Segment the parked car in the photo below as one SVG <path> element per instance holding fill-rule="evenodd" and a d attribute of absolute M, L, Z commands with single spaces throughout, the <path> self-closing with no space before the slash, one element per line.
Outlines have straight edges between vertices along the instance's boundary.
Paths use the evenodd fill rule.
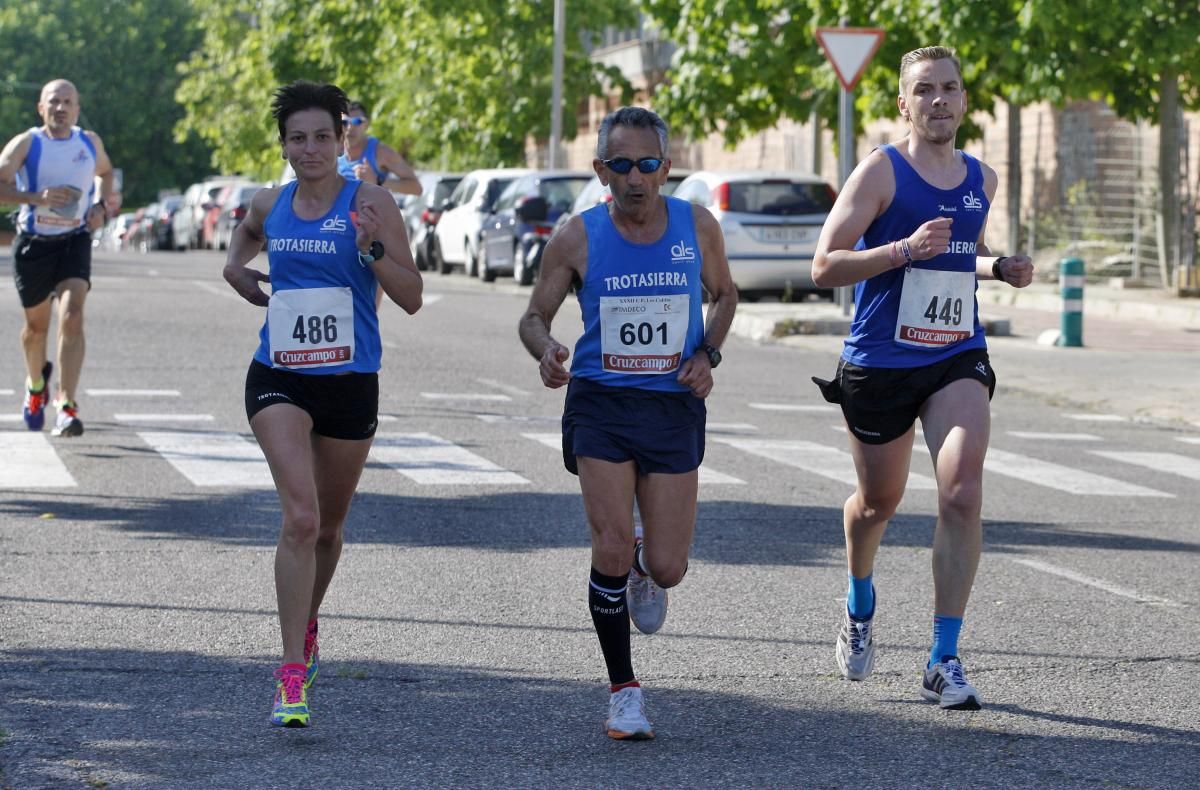
<path fill-rule="evenodd" d="M 608 187 L 603 184 L 595 175 L 579 193 L 570 209 L 559 217 L 556 226 L 564 224 L 573 214 L 581 212 L 599 203 L 611 201 L 611 194 Z M 690 169 L 680 168 L 672 168 L 668 174 L 667 181 L 660 189 L 660 195 L 671 196 L 681 182 L 694 172 Z"/>
<path fill-rule="evenodd" d="M 512 274 L 520 285 L 532 284 L 538 270 L 542 250 L 553 231 L 558 217 L 567 212 L 591 176 L 585 171 L 538 171 L 516 178 L 498 198 L 492 213 L 483 224 L 481 250 L 477 273 L 483 281 L 492 282 L 499 273 Z"/>
<path fill-rule="evenodd" d="M 419 270 L 423 271 L 434 267 L 431 254 L 434 241 L 434 231 L 442 213 L 441 206 L 462 180 L 464 174 L 452 173 L 425 172 L 418 175 L 422 188 L 421 195 L 410 196 L 401 207 L 405 219 L 412 256 Z"/>
<path fill-rule="evenodd" d="M 191 185 L 185 192 L 180 206 L 173 219 L 173 235 L 177 249 L 199 248 L 201 244 L 201 233 L 205 216 L 222 189 L 228 185 L 246 180 L 237 176 L 218 176 Z"/>
<path fill-rule="evenodd" d="M 227 188 L 223 193 L 223 199 L 217 210 L 214 232 L 214 245 L 217 250 L 226 250 L 231 242 L 234 229 L 240 224 L 245 217 L 253 197 L 263 185 L 255 183 L 242 183 Z"/>
<path fill-rule="evenodd" d="M 468 173 L 441 207 L 443 212 L 435 228 L 436 244 L 434 250 L 438 271 L 443 274 L 449 273 L 453 267 L 462 266 L 469 276 L 476 276 L 480 249 L 480 233 L 484 220 L 491 214 L 497 198 L 513 180 L 530 172 L 527 168 L 477 169 Z"/>
<path fill-rule="evenodd" d="M 735 285 L 751 301 L 763 293 L 804 292 L 820 291 L 812 279 L 812 260 L 821 229 L 836 196 L 833 187 L 817 176 L 797 171 L 697 171 L 683 181 L 675 191 L 675 196 L 707 207 L 717 219 L 724 232 L 726 253 Z"/>
<path fill-rule="evenodd" d="M 176 248 L 174 236 L 174 217 L 182 203 L 182 195 L 172 195 L 164 198 L 160 201 L 157 215 L 154 222 L 153 241 L 153 249 L 166 250 L 172 250 Z"/>

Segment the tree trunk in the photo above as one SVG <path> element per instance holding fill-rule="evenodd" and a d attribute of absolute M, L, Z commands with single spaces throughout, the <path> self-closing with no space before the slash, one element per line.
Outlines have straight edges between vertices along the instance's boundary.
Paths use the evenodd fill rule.
<path fill-rule="evenodd" d="M 1007 168 L 1007 198 L 1008 236 L 1005 254 L 1011 255 L 1020 252 L 1020 231 L 1022 184 L 1021 133 L 1021 106 L 1013 102 L 1007 102 L 1008 163 Z"/>
<path fill-rule="evenodd" d="M 1161 213 L 1163 231 L 1161 236 L 1164 246 L 1159 258 L 1167 264 L 1159 275 L 1164 287 L 1171 282 L 1172 274 L 1178 260 L 1179 195 L 1178 186 L 1180 170 L 1179 103 L 1179 75 L 1175 70 L 1165 69 L 1160 77 L 1159 194 L 1159 208 Z"/>

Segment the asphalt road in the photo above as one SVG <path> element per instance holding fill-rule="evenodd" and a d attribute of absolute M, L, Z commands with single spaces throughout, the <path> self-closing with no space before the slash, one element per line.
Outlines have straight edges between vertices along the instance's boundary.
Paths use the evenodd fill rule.
<path fill-rule="evenodd" d="M 840 523 L 849 462 L 837 414 L 825 408 L 808 376 L 832 373 L 837 341 L 760 345 L 732 338 L 709 405 L 710 431 L 692 565 L 660 634 L 634 637 L 634 658 L 658 738 L 644 743 L 611 743 L 601 732 L 607 699 L 603 667 L 586 608 L 587 535 L 576 483 L 553 446 L 563 392 L 544 390 L 514 331 L 528 291 L 428 274 L 425 307 L 413 318 L 393 306 L 385 312 L 380 434 L 348 522 L 346 551 L 322 613 L 322 673 L 312 694 L 314 727 L 283 732 L 267 725 L 278 646 L 271 568 L 280 515 L 245 422 L 241 385 L 263 315 L 224 286 L 217 254 L 97 256 L 80 411 L 88 432 L 73 441 L 28 434 L 20 423 L 19 317 L 8 258 L 0 259 L 0 335 L 10 339 L 0 370 L 11 414 L 0 435 L 0 787 L 830 787 L 1193 787 L 1200 762 L 1200 728 L 1190 672 L 1197 671 L 1200 430 L 1087 411 L 1031 390 L 1002 387 L 995 400 L 985 508 L 985 552 L 961 644 L 969 676 L 986 697 L 980 713 L 943 712 L 917 696 L 931 622 L 930 542 L 936 505 L 927 453 L 915 453 L 910 491 L 888 532 L 876 572 L 880 653 L 875 676 L 855 685 L 839 679 L 832 651 L 845 583 Z M 993 355 L 1014 367 L 1041 350 L 1017 343 Z M 568 301 L 554 329 L 573 342 L 579 311 Z M 1095 381 L 1112 381 L 1113 370 L 1097 364 Z"/>

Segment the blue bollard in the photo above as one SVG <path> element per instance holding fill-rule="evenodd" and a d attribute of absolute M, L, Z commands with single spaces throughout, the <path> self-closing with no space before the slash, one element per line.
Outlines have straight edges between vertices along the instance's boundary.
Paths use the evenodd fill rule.
<path fill-rule="evenodd" d="M 1060 261 L 1060 288 L 1063 299 L 1063 308 L 1060 335 L 1056 345 L 1066 347 L 1083 347 L 1083 319 L 1084 269 L 1084 261 L 1079 258 L 1065 258 Z"/>

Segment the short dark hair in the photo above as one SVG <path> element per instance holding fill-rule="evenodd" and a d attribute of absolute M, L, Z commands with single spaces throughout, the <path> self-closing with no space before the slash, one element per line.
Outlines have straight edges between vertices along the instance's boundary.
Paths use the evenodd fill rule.
<path fill-rule="evenodd" d="M 934 62 L 940 60 L 950 60 L 954 65 L 959 76 L 960 84 L 963 80 L 961 65 L 953 49 L 942 46 L 925 46 L 903 54 L 900 62 L 899 79 L 900 94 L 903 95 L 905 90 L 905 80 L 910 69 L 917 64 L 923 62 Z"/>
<path fill-rule="evenodd" d="M 342 135 L 342 116 L 347 113 L 348 101 L 345 93 L 334 84 L 320 84 L 304 80 L 298 80 L 275 90 L 271 107 L 272 115 L 277 121 L 280 140 L 284 141 L 286 134 L 286 122 L 290 116 L 299 111 L 310 109 L 326 110 L 330 115 L 336 136 L 340 139 Z"/>
<path fill-rule="evenodd" d="M 596 152 L 597 158 L 603 160 L 609 158 L 608 138 L 613 126 L 623 126 L 653 129 L 659 138 L 661 156 L 665 158 L 668 154 L 668 127 L 661 117 L 652 111 L 639 107 L 628 106 L 619 108 L 606 116 L 599 126 Z"/>
<path fill-rule="evenodd" d="M 362 102 L 358 101 L 349 101 L 347 109 L 347 113 L 357 111 L 365 118 L 371 118 L 370 114 Z"/>

